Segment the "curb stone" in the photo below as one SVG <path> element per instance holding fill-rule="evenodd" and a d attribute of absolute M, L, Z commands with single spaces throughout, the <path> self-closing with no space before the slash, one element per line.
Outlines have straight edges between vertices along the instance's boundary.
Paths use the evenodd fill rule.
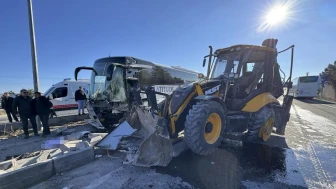
<path fill-rule="evenodd" d="M 54 166 L 56 173 L 58 173 L 66 171 L 72 169 L 90 162 L 94 160 L 94 151 L 92 147 L 88 147 L 88 148 L 81 150 L 73 152 L 70 152 L 61 156 L 60 156 L 53 158 Z"/>
<path fill-rule="evenodd" d="M 40 182 L 49 178 L 53 175 L 53 163 L 51 159 L 47 161 L 30 165 L 21 169 L 0 175 L 0 189 L 4 189 L 13 188 L 17 189 L 26 188 L 33 185 L 40 183 Z"/>
<path fill-rule="evenodd" d="M 88 147 L 88 148 L 81 150 L 69 153 L 49 159 L 46 161 L 33 164 L 26 167 L 3 174 L 0 175 L 0 189 L 7 189 L 11 188 L 16 189 L 21 189 L 28 188 L 48 179 L 57 173 L 63 172 L 80 166 L 90 162 L 95 159 L 94 155 L 94 151 L 92 147 Z"/>

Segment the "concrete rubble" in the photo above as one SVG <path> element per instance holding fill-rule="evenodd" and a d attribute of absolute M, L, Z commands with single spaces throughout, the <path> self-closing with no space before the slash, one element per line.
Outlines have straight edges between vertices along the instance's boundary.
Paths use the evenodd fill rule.
<path fill-rule="evenodd" d="M 90 145 L 94 146 L 96 144 L 102 140 L 102 137 L 101 136 L 97 136 L 90 139 Z"/>
<path fill-rule="evenodd" d="M 0 174 L 5 173 L 11 171 L 13 171 L 16 166 L 16 159 L 11 159 L 13 160 L 9 160 L 2 162 L 0 162 Z"/>
<path fill-rule="evenodd" d="M 9 172 L 23 168 L 30 165 L 42 162 L 48 161 L 48 160 L 64 156 L 66 154 L 81 150 L 83 150 L 93 146 L 102 140 L 108 133 L 91 133 L 88 131 L 74 132 L 74 129 L 69 129 L 69 131 L 67 126 L 59 128 L 55 131 L 55 135 L 68 134 L 57 138 L 50 139 L 41 144 L 41 151 L 39 151 L 27 154 L 17 155 L 8 158 L 13 158 L 6 161 L 0 162 L 0 174 L 4 174 Z"/>
<path fill-rule="evenodd" d="M 116 150 L 119 144 L 120 140 L 124 137 L 126 137 L 132 135 L 136 130 L 137 129 L 133 129 L 127 121 L 124 121 L 113 131 L 109 134 L 104 137 L 96 146 L 101 148 L 113 150 Z"/>

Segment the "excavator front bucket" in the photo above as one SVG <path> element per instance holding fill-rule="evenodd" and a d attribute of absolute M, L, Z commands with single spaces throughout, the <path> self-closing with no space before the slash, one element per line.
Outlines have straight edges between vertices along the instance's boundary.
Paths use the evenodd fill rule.
<path fill-rule="evenodd" d="M 127 120 L 131 127 L 138 130 L 124 142 L 124 147 L 128 148 L 130 153 L 128 155 L 128 161 L 134 165 L 147 167 L 154 166 L 167 166 L 171 160 L 173 155 L 173 147 L 169 135 L 167 124 L 167 120 L 156 115 L 147 110 L 145 107 L 137 106 L 133 106 L 131 114 Z M 132 153 L 132 149 L 135 149 L 135 153 Z"/>

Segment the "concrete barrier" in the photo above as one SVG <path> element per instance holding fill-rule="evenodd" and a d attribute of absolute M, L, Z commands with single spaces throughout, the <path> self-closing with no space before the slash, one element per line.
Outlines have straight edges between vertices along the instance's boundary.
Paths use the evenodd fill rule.
<path fill-rule="evenodd" d="M 80 166 L 90 162 L 94 160 L 94 151 L 92 147 L 88 147 L 88 148 L 81 150 L 62 155 L 56 156 L 55 158 L 42 162 L 33 164 L 23 168 L 6 173 L 0 175 L 0 189 L 11 189 L 11 188 L 15 189 L 28 188 L 48 179 L 57 173 L 60 173 Z"/>
<path fill-rule="evenodd" d="M 70 115 L 68 116 L 56 117 L 49 119 L 49 125 L 53 125 L 62 124 L 70 122 L 83 121 L 81 120 L 89 119 L 89 116 L 87 115 Z M 5 133 L 9 131 L 18 130 L 16 129 L 22 128 L 22 123 L 1 123 L 0 126 L 0 133 Z M 31 125 L 29 121 L 29 126 L 31 129 Z"/>
<path fill-rule="evenodd" d="M 53 158 L 54 166 L 56 173 L 60 173 L 77 167 L 85 164 L 90 162 L 94 160 L 94 151 L 92 147 L 88 147 L 88 148 L 81 150 L 73 152 L 69 152 L 68 154 L 64 154 L 64 155 Z"/>
<path fill-rule="evenodd" d="M 34 164 L 28 166 L 11 172 L 0 175 L 0 189 L 11 189 L 9 188 L 17 189 L 26 188 L 32 186 L 41 182 L 49 178 L 53 175 L 53 164 L 52 160 L 47 160 L 47 161 Z"/>

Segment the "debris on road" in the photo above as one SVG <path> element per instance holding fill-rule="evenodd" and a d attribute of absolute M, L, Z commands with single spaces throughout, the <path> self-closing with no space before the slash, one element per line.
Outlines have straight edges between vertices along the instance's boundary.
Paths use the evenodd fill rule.
<path fill-rule="evenodd" d="M 37 157 L 37 162 L 41 162 L 45 161 L 50 158 L 51 150 L 44 150 L 46 151 L 41 151 L 41 152 L 38 158 Z"/>
<path fill-rule="evenodd" d="M 103 156 L 101 155 L 96 155 L 95 158 L 101 158 Z"/>
<path fill-rule="evenodd" d="M 134 188 L 144 189 L 152 186 L 152 188 L 169 189 L 173 188 L 188 189 L 195 188 L 190 184 L 181 179 L 182 178 L 165 174 L 156 173 L 156 170 L 132 166 L 122 164 L 122 159 L 104 156 L 89 164 L 64 172 L 64 174 L 55 176 L 43 182 L 31 187 L 31 189 L 60 188 L 66 188 L 64 187 L 73 188 L 111 188 L 115 189 Z"/>
<path fill-rule="evenodd" d="M 88 136 L 89 139 L 91 139 L 95 137 L 99 136 L 103 138 L 107 135 L 109 134 L 107 133 L 89 133 Z"/>
<path fill-rule="evenodd" d="M 68 129 L 68 127 L 66 126 L 59 128 L 54 131 L 55 133 L 55 135 L 59 135 L 60 134 L 64 131 Z"/>
<path fill-rule="evenodd" d="M 76 128 L 70 128 L 72 129 L 67 129 L 63 131 L 62 132 L 63 135 L 69 135 L 76 132 Z"/>
<path fill-rule="evenodd" d="M 66 139 L 70 141 L 74 140 L 78 140 L 80 139 L 85 135 L 91 133 L 88 131 L 81 131 L 83 132 L 79 132 L 73 133 L 71 134 L 66 136 L 65 138 L 68 138 Z"/>
<path fill-rule="evenodd" d="M 40 150 L 33 152 L 8 156 L 7 156 L 5 161 L 0 163 L 0 174 L 8 173 L 8 172 L 20 169 L 30 165 L 46 161 L 50 159 L 61 157 L 67 153 L 71 153 L 71 152 L 85 149 L 91 146 L 89 142 L 91 140 L 87 137 L 90 133 L 91 135 L 90 131 L 84 131 L 82 129 L 74 128 L 68 129 L 67 125 L 57 129 L 53 132 L 57 135 L 63 134 L 67 133 L 68 135 L 64 136 L 60 136 L 57 138 L 50 139 L 44 141 L 42 137 L 34 142 L 40 142 Z M 95 142 L 99 142 L 102 138 L 101 136 L 97 134 L 93 136 L 99 136 L 94 138 Z M 81 129 L 82 131 L 77 131 Z"/>
<path fill-rule="evenodd" d="M 127 121 L 124 121 L 112 132 L 103 138 L 96 146 L 102 148 L 114 150 L 116 150 L 120 141 L 123 137 L 132 135 L 136 130 L 137 129 L 133 129 Z"/>
<path fill-rule="evenodd" d="M 57 157 L 61 155 L 63 155 L 63 153 L 61 149 L 54 149 L 50 154 L 50 159 Z"/>
<path fill-rule="evenodd" d="M 6 173 L 5 172 L 14 170 L 14 169 L 16 166 L 16 159 L 10 159 L 12 160 L 3 161 L 5 162 L 0 162 L 0 174 L 2 173 Z"/>
<path fill-rule="evenodd" d="M 91 132 L 87 131 L 81 131 L 83 132 L 79 132 L 73 133 L 71 134 L 66 136 L 62 136 L 58 138 L 55 139 L 51 139 L 44 142 L 46 143 L 41 144 L 41 148 L 44 149 L 49 149 L 60 148 L 65 144 L 70 142 L 71 141 L 81 141 L 80 139 L 84 137 L 83 136 Z"/>
<path fill-rule="evenodd" d="M 91 146 L 93 146 L 102 140 L 102 137 L 101 136 L 98 136 L 91 138 L 90 143 Z"/>

